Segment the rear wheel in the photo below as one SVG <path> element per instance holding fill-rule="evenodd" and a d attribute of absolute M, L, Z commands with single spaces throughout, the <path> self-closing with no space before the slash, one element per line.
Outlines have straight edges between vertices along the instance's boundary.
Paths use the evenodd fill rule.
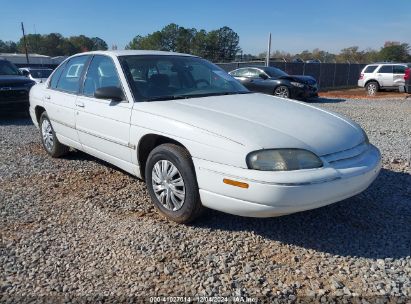
<path fill-rule="evenodd" d="M 289 98 L 290 94 L 289 89 L 285 86 L 282 85 L 278 87 L 274 90 L 274 95 L 278 97 L 287 98 Z"/>
<path fill-rule="evenodd" d="M 162 144 L 154 149 L 150 154 L 147 161 L 145 171 L 146 182 L 149 193 L 154 204 L 161 214 L 173 221 L 180 223 L 187 223 L 192 221 L 200 215 L 203 208 L 200 200 L 197 182 L 191 157 L 185 149 L 175 144 Z"/>
<path fill-rule="evenodd" d="M 366 86 L 366 90 L 368 95 L 371 96 L 375 96 L 379 90 L 379 84 L 377 82 L 373 81 L 369 82 Z"/>
<path fill-rule="evenodd" d="M 57 158 L 69 152 L 69 147 L 66 146 L 60 143 L 57 138 L 53 128 L 46 112 L 43 112 L 40 118 L 40 123 L 39 121 L 41 137 L 43 146 L 47 153 L 53 157 Z"/>

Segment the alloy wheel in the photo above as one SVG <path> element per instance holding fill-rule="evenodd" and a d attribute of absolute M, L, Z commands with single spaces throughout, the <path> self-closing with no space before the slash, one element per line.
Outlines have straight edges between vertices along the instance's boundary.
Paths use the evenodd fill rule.
<path fill-rule="evenodd" d="M 279 86 L 281 87 L 276 88 L 274 92 L 274 95 L 280 97 L 284 98 L 288 98 L 289 97 L 289 93 L 288 88 L 284 86 Z"/>
<path fill-rule="evenodd" d="M 54 139 L 52 127 L 48 119 L 44 119 L 41 126 L 43 141 L 45 146 L 48 151 L 52 151 L 52 150 L 54 146 Z"/>
<path fill-rule="evenodd" d="M 152 184 L 153 190 L 159 202 L 167 209 L 173 211 L 179 210 L 183 206 L 185 198 L 185 186 L 183 178 L 181 174 L 177 168 L 174 164 L 167 160 L 160 160 L 153 165 L 152 174 Z"/>
<path fill-rule="evenodd" d="M 377 91 L 377 85 L 373 83 L 370 83 L 367 87 L 368 95 L 372 96 L 376 95 Z"/>

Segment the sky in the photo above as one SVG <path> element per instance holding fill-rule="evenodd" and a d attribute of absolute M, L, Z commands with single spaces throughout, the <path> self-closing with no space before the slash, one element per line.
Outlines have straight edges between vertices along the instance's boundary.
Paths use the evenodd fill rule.
<path fill-rule="evenodd" d="M 83 34 L 92 37 L 96 36 L 105 40 L 110 48 L 114 43 L 121 50 L 135 35 L 144 35 L 160 29 L 172 22 L 184 27 L 211 30 L 228 26 L 240 35 L 240 46 L 244 53 L 257 54 L 266 50 L 268 34 L 272 32 L 272 50 L 279 50 L 294 53 L 317 48 L 331 52 L 339 52 L 343 47 L 358 46 L 362 49 L 370 48 L 379 49 L 387 41 L 399 41 L 411 44 L 411 0 L 291 0 L 245 1 L 241 0 L 171 1 L 156 0 L 146 1 L 61 0 L 23 1 L 0 0 L 2 11 L 0 22 L 0 41 L 18 41 L 21 36 L 20 22 L 24 22 L 26 33 L 37 33 L 44 34 L 55 32 L 68 36 Z"/>

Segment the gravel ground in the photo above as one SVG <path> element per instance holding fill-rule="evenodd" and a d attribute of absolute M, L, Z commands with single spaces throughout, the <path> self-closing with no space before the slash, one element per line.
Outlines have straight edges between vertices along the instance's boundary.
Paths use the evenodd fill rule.
<path fill-rule="evenodd" d="M 309 301 L 328 302 L 332 300 L 380 302 L 411 302 L 411 171 L 409 164 L 411 141 L 411 100 L 347 100 L 322 98 L 314 105 L 347 115 L 362 125 L 369 135 L 370 141 L 379 147 L 383 155 L 383 168 L 378 178 L 367 191 L 350 199 L 319 209 L 277 218 L 265 219 L 242 218 L 208 210 L 200 220 L 188 226 L 168 222 L 156 213 L 149 199 L 144 183 L 121 171 L 84 153 L 74 152 L 62 159 L 52 159 L 43 151 L 37 130 L 27 119 L 0 119 L 0 231 L 1 235 L 0 260 L 0 302 L 57 301 L 114 301 L 149 300 L 149 296 L 241 296 L 264 301 L 274 297 L 281 302 Z"/>

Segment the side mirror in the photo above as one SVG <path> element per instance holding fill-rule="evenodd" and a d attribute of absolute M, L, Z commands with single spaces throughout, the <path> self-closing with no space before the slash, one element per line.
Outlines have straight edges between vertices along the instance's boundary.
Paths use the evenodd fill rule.
<path fill-rule="evenodd" d="M 266 74 L 262 73 L 261 74 L 260 72 L 259 77 L 265 80 L 269 78 L 268 77 Z"/>
<path fill-rule="evenodd" d="M 119 102 L 125 99 L 124 93 L 123 93 L 122 89 L 112 86 L 108 86 L 110 87 L 102 87 L 97 89 L 94 94 L 94 97 L 100 99 L 105 99 L 112 100 L 118 102 Z"/>
<path fill-rule="evenodd" d="M 29 77 L 29 72 L 26 70 L 22 70 L 21 73 L 23 76 L 28 77 Z"/>

